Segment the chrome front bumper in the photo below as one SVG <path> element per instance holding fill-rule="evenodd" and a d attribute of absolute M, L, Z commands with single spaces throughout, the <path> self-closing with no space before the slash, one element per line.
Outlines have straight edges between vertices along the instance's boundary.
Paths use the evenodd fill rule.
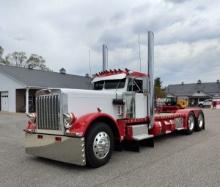
<path fill-rule="evenodd" d="M 79 138 L 63 136 L 50 135 L 42 134 L 34 134 L 26 133 L 25 138 L 25 147 L 26 153 L 31 154 L 37 156 L 46 158 L 63 162 L 70 163 L 83 166 L 86 165 L 85 150 L 85 145 L 84 138 Z"/>

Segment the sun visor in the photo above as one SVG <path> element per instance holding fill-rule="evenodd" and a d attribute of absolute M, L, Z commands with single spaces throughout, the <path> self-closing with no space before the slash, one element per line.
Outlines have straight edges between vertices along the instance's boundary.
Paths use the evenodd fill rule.
<path fill-rule="evenodd" d="M 126 78 L 126 73 L 122 73 L 118 74 L 105 76 L 99 76 L 95 77 L 92 81 L 92 83 L 97 82 L 103 80 L 113 80 L 122 79 Z"/>

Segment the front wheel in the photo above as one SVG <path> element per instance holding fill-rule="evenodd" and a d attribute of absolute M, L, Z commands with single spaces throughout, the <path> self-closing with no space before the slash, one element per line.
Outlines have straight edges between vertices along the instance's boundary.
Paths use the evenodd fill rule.
<path fill-rule="evenodd" d="M 93 124 L 86 136 L 86 146 L 85 144 L 86 151 L 85 149 L 86 155 L 86 161 L 88 166 L 95 168 L 99 167 L 107 163 L 110 159 L 112 154 L 113 148 L 113 134 L 111 129 L 107 124 L 100 122 L 96 122 L 98 123 Z"/>
<path fill-rule="evenodd" d="M 190 112 L 188 116 L 188 118 L 187 123 L 188 121 L 188 126 L 186 130 L 186 134 L 190 135 L 191 134 L 193 133 L 195 126 L 196 121 L 195 116 L 193 112 Z"/>

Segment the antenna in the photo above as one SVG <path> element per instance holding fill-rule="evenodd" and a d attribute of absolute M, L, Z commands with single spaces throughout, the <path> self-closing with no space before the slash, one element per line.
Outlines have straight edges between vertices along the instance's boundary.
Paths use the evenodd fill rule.
<path fill-rule="evenodd" d="M 91 72 L 92 74 L 91 69 L 91 59 L 90 48 L 89 51 L 89 74 L 91 78 L 92 75 Z"/>
<path fill-rule="evenodd" d="M 140 34 L 138 34 L 138 45 L 139 53 L 139 57 L 140 69 L 140 73 L 141 71 L 141 64 L 142 66 L 141 59 L 141 55 L 140 42 Z"/>

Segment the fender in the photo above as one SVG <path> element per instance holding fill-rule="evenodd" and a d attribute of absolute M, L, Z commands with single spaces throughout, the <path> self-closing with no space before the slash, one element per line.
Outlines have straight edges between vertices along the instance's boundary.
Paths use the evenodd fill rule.
<path fill-rule="evenodd" d="M 197 119 L 199 115 L 200 111 L 201 112 L 203 111 L 199 108 L 188 108 L 186 109 L 180 109 L 175 112 L 177 113 L 184 114 L 185 115 L 184 122 L 184 127 L 187 128 L 188 126 L 188 120 L 187 122 L 189 114 L 191 112 L 193 112 L 196 118 Z"/>
<path fill-rule="evenodd" d="M 196 118 L 198 118 L 200 112 L 201 112 L 203 111 L 199 108 L 189 108 L 185 109 L 180 109 L 175 112 L 178 113 L 185 114 L 187 117 L 189 113 L 192 112 L 193 112 Z"/>
<path fill-rule="evenodd" d="M 101 120 L 107 120 L 111 122 L 111 124 L 109 124 L 115 126 L 112 128 L 116 128 L 117 130 L 117 132 L 112 132 L 118 134 L 120 139 L 121 139 L 121 135 L 122 136 L 120 132 L 122 131 L 121 127 L 120 129 L 117 122 L 113 117 L 108 114 L 100 112 L 96 112 L 94 113 L 89 113 L 85 115 L 83 115 L 77 119 L 76 120 L 73 124 L 71 128 L 67 132 L 68 135 L 73 136 L 77 136 L 81 137 L 85 136 L 85 134 L 87 130 L 91 125 L 93 122 L 100 119 Z"/>
<path fill-rule="evenodd" d="M 29 120 L 24 130 L 23 128 L 23 131 L 27 133 L 31 133 L 35 132 L 36 128 L 36 124 L 32 122 Z"/>

